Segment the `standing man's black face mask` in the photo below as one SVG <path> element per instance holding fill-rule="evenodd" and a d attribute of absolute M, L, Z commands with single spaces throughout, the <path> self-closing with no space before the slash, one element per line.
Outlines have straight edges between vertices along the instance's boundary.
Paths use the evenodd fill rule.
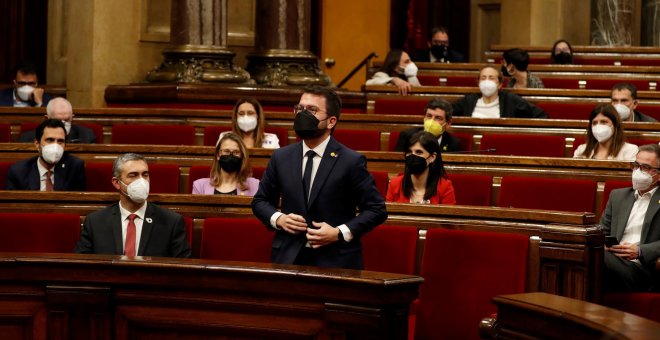
<path fill-rule="evenodd" d="M 302 110 L 296 114 L 294 122 L 294 129 L 297 135 L 303 140 L 315 138 L 321 136 L 325 132 L 326 128 L 319 129 L 318 125 L 320 121 L 315 115 L 310 112 L 306 110 Z M 328 118 L 323 120 L 327 120 Z"/>

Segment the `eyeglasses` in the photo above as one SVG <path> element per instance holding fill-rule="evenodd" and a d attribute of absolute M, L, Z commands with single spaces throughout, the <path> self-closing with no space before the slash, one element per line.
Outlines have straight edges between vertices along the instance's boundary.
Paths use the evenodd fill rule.
<path fill-rule="evenodd" d="M 221 155 L 228 156 L 228 155 L 232 155 L 236 157 L 241 157 L 241 152 L 240 150 L 220 149 Z"/>
<path fill-rule="evenodd" d="M 315 115 L 319 112 L 328 112 L 322 110 L 316 106 L 310 105 L 302 105 L 298 104 L 293 106 L 293 113 L 296 114 L 304 110 L 306 110 Z"/>
<path fill-rule="evenodd" d="M 649 174 L 655 174 L 660 171 L 660 168 L 656 168 L 651 166 L 647 164 L 641 164 L 635 161 L 636 162 L 632 162 L 632 166 L 633 170 L 642 169 L 640 170 Z"/>
<path fill-rule="evenodd" d="M 37 85 L 37 82 L 33 81 L 32 82 L 20 81 L 15 81 L 16 84 L 20 86 L 23 86 L 28 85 L 34 87 Z"/>

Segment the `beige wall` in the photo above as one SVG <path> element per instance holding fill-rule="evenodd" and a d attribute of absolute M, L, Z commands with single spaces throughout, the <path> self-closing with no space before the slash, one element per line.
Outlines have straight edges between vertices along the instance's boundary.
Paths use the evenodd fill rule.
<path fill-rule="evenodd" d="M 332 79 L 333 83 L 337 84 L 363 59 L 371 52 L 376 52 L 379 56 L 378 60 L 383 61 L 389 49 L 389 28 L 390 8 L 389 1 L 379 0 L 323 0 L 322 51 L 320 57 L 322 70 Z M 366 71 L 363 67 L 343 88 L 359 91 L 366 80 Z M 329 69 L 323 61 L 327 58 L 333 58 L 337 63 Z"/>

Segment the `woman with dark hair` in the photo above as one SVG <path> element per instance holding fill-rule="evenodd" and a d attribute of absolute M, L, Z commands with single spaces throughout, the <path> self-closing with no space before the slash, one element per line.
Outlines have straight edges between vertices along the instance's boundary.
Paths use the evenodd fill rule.
<path fill-rule="evenodd" d="M 210 195 L 219 194 L 249 196 L 253 196 L 257 191 L 260 181 L 251 177 L 251 169 L 247 150 L 241 138 L 236 134 L 232 132 L 227 132 L 218 141 L 215 150 L 213 164 L 212 162 L 209 178 L 203 178 L 196 180 L 193 184 L 193 194 L 205 194 Z"/>
<path fill-rule="evenodd" d="M 245 97 L 238 100 L 234 107 L 232 117 L 232 132 L 241 137 L 244 143 L 247 148 L 260 148 L 276 149 L 280 147 L 277 135 L 264 132 L 265 124 L 265 115 L 260 104 L 255 98 L 249 97 Z M 220 134 L 219 139 L 229 132 L 229 131 Z"/>
<path fill-rule="evenodd" d="M 366 85 L 381 85 L 392 84 L 397 86 L 400 94 L 405 95 L 411 91 L 413 86 L 421 86 L 417 77 L 417 67 L 411 60 L 408 54 L 402 50 L 394 49 L 389 52 L 386 57 L 383 65 L 381 69 L 373 75 L 371 79 L 367 80 Z"/>
<path fill-rule="evenodd" d="M 429 132 L 421 131 L 411 137 L 408 151 L 406 151 L 406 162 L 404 174 L 396 177 L 390 181 L 385 201 L 392 202 L 427 204 L 440 204 L 455 205 L 456 201 L 453 187 L 451 181 L 447 177 L 442 160 L 440 147 L 436 137 Z"/>
<path fill-rule="evenodd" d="M 587 128 L 587 142 L 577 147 L 574 153 L 574 158 L 601 159 L 628 161 L 634 161 L 638 150 L 636 145 L 625 142 L 624 132 L 619 115 L 614 107 L 610 104 L 598 104 L 590 114 L 589 119 L 589 124 Z"/>
<path fill-rule="evenodd" d="M 553 45 L 551 52 L 551 64 L 573 64 L 573 53 L 572 48 L 569 42 L 563 39 L 555 42 Z"/>

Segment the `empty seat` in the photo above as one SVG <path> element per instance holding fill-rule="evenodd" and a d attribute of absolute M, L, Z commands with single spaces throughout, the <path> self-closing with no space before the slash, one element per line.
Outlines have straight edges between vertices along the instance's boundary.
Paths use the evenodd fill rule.
<path fill-rule="evenodd" d="M 217 141 L 220 134 L 225 131 L 231 131 L 231 126 L 206 126 L 203 133 L 205 138 L 203 138 L 205 146 L 216 146 Z"/>
<path fill-rule="evenodd" d="M 490 206 L 491 204 L 492 182 L 492 176 L 469 174 L 449 174 L 448 177 L 451 181 L 454 189 L 456 200 L 456 204 L 461 205 Z"/>
<path fill-rule="evenodd" d="M 406 274 L 413 275 L 415 268 L 415 260 L 417 252 L 418 229 L 410 226 L 397 226 L 383 225 L 376 228 L 362 237 L 364 266 L 364 270 Z"/>
<path fill-rule="evenodd" d="M 388 151 L 395 151 L 401 132 L 399 131 L 390 131 L 388 142 Z"/>
<path fill-rule="evenodd" d="M 262 262 L 271 262 L 271 252 L 274 233 L 270 231 L 256 218 L 206 218 L 203 225 L 201 244 L 200 258 L 233 261 Z"/>
<path fill-rule="evenodd" d="M 179 183 L 180 171 L 178 165 L 174 164 L 169 164 L 149 163 L 150 185 L 150 193 L 179 193 Z M 106 162 L 86 162 L 86 171 L 87 191 L 100 192 L 114 192 L 116 190 L 112 184 L 112 163 Z"/>
<path fill-rule="evenodd" d="M 11 142 L 11 125 L 7 123 L 2 123 L 4 124 L 0 124 L 0 142 L 5 143 Z"/>
<path fill-rule="evenodd" d="M 188 125 L 129 125 L 121 124 L 112 126 L 112 144 L 134 144 L 157 145 L 195 145 L 195 130 L 194 126 Z"/>
<path fill-rule="evenodd" d="M 194 222 L 193 218 L 189 217 L 184 217 L 185 228 L 186 230 L 186 235 L 189 246 L 192 248 L 192 242 L 193 232 Z"/>
<path fill-rule="evenodd" d="M 380 131 L 368 130 L 344 130 L 338 129 L 333 132 L 333 137 L 346 146 L 351 149 L 359 151 L 380 151 Z"/>
<path fill-rule="evenodd" d="M 660 322 L 660 293 L 654 292 L 636 292 L 634 293 L 609 293 L 604 295 L 602 304 L 609 307 L 613 308 L 645 318 L 658 322 Z"/>
<path fill-rule="evenodd" d="M 420 339 L 478 339 L 479 324 L 482 319 L 496 312 L 496 307 L 491 301 L 494 296 L 505 294 L 522 293 L 525 289 L 527 258 L 529 241 L 527 235 L 503 233 L 477 232 L 437 229 L 430 229 L 427 233 L 422 263 L 421 274 L 424 280 L 420 290 L 419 307 L 417 311 L 415 338 Z"/>
<path fill-rule="evenodd" d="M 80 216 L 76 214 L 56 213 L 0 213 L 0 226 L 2 237 L 0 240 L 0 252 L 37 252 L 68 253 L 72 252 L 79 238 L 81 226 L 80 221 Z"/>
<path fill-rule="evenodd" d="M 14 163 L 12 162 L 0 162 L 0 190 L 5 190 L 7 182 L 7 176 L 9 167 Z"/>
<path fill-rule="evenodd" d="M 383 197 L 387 196 L 386 195 L 389 181 L 389 177 L 387 172 L 385 171 L 369 171 L 373 177 L 375 182 L 376 187 Z"/>
<path fill-rule="evenodd" d="M 499 155 L 528 156 L 551 157 L 565 157 L 565 138 L 561 136 L 532 135 L 524 134 L 487 134 L 482 137 L 480 149 L 483 150 L 494 149 L 492 154 Z"/>
<path fill-rule="evenodd" d="M 597 182 L 590 180 L 581 180 L 550 178 L 506 176 L 502 178 L 500 190 L 498 206 L 505 207 L 580 212 L 594 212 L 595 199 L 597 187 Z"/>
<path fill-rule="evenodd" d="M 549 114 L 549 118 L 554 119 L 588 120 L 590 112 L 594 109 L 595 103 L 582 103 L 560 102 L 539 102 L 535 104 Z"/>
<path fill-rule="evenodd" d="M 411 97 L 405 97 L 388 98 L 379 98 L 374 100 L 374 114 L 384 115 L 382 114 L 397 115 L 419 115 L 421 119 L 425 112 L 424 110 L 428 102 L 428 99 Z"/>

